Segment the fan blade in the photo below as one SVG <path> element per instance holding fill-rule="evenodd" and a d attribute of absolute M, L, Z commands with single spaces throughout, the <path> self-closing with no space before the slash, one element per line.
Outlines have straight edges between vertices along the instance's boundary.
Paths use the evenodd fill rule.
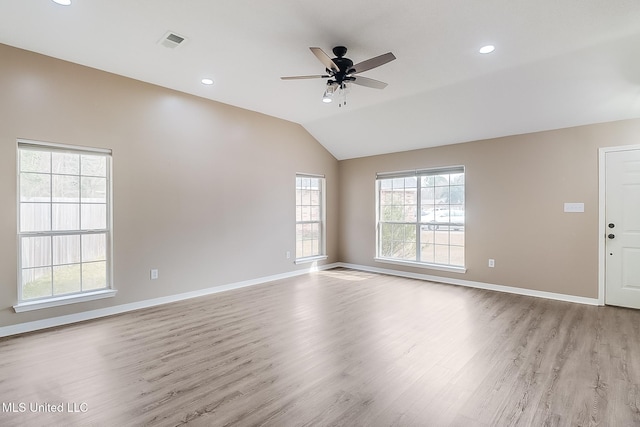
<path fill-rule="evenodd" d="M 366 60 L 354 65 L 351 69 L 356 70 L 348 74 L 355 74 L 363 72 L 377 67 L 385 64 L 396 59 L 392 52 L 388 52 L 388 53 Z"/>
<path fill-rule="evenodd" d="M 320 60 L 327 70 L 330 70 L 334 72 L 338 72 L 339 68 L 333 61 L 321 48 L 317 47 L 310 47 L 310 49 L 319 60 Z"/>
<path fill-rule="evenodd" d="M 332 77 L 328 75 L 308 75 L 306 76 L 293 76 L 281 77 L 282 80 L 290 80 L 307 79 L 326 78 Z"/>
<path fill-rule="evenodd" d="M 351 77 L 355 80 L 351 80 L 351 84 L 352 83 L 363 86 L 378 89 L 383 89 L 389 84 L 376 80 L 360 76 L 356 76 L 358 77 Z"/>

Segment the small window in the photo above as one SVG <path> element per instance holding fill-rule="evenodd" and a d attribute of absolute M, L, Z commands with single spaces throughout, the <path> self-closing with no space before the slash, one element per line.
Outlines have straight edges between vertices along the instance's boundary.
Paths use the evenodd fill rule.
<path fill-rule="evenodd" d="M 325 178 L 321 176 L 317 176 L 298 174 L 296 177 L 296 261 L 301 261 L 312 260 L 325 257 Z"/>
<path fill-rule="evenodd" d="M 19 264 L 18 285 L 19 303 L 82 295 L 111 288 L 111 183 L 111 157 L 108 151 L 18 141 L 18 208 Z"/>
<path fill-rule="evenodd" d="M 376 183 L 377 193 L 377 259 L 426 266 L 460 269 L 465 266 L 465 174 L 463 166 L 452 168 L 378 174 Z"/>

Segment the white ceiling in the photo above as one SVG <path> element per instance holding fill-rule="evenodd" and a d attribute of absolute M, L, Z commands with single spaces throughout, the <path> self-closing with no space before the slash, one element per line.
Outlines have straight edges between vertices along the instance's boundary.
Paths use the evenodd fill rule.
<path fill-rule="evenodd" d="M 0 0 L 0 43 L 6 44 L 300 123 L 338 159 L 350 158 L 600 122 L 640 117 L 640 0 L 408 0 L 388 2 L 378 0 L 322 1 L 280 0 L 261 1 L 163 0 L 73 0 L 72 6 L 58 6 L 50 0 Z M 330 55 L 332 46 L 345 45 L 354 63 L 391 51 L 398 59 L 361 75 L 389 83 L 383 91 L 353 85 L 346 107 L 321 103 L 325 80 L 282 81 L 279 76 L 319 74 L 325 70 L 307 47 L 318 46 Z M 188 38 L 178 49 L 168 49 L 157 43 L 169 29 Z M 476 52 L 484 44 L 495 44 L 496 52 L 484 56 Z M 212 77 L 216 84 L 207 88 L 199 82 L 202 77 Z"/>

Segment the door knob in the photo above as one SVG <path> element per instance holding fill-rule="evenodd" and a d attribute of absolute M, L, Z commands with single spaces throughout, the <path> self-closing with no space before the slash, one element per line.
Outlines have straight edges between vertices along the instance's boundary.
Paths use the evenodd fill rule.
<path fill-rule="evenodd" d="M 608 237 L 610 239 L 614 239 L 615 237 L 615 235 L 613 234 L 608 234 L 607 238 Z"/>
<path fill-rule="evenodd" d="M 610 224 L 609 222 L 608 227 L 612 229 L 615 227 L 615 224 L 611 223 Z"/>

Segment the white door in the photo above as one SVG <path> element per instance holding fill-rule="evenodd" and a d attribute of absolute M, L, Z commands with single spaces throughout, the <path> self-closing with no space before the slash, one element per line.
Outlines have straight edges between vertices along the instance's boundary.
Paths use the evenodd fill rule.
<path fill-rule="evenodd" d="M 606 152 L 605 224 L 606 244 L 605 265 L 606 277 L 605 304 L 628 307 L 640 309 L 640 150 Z"/>

